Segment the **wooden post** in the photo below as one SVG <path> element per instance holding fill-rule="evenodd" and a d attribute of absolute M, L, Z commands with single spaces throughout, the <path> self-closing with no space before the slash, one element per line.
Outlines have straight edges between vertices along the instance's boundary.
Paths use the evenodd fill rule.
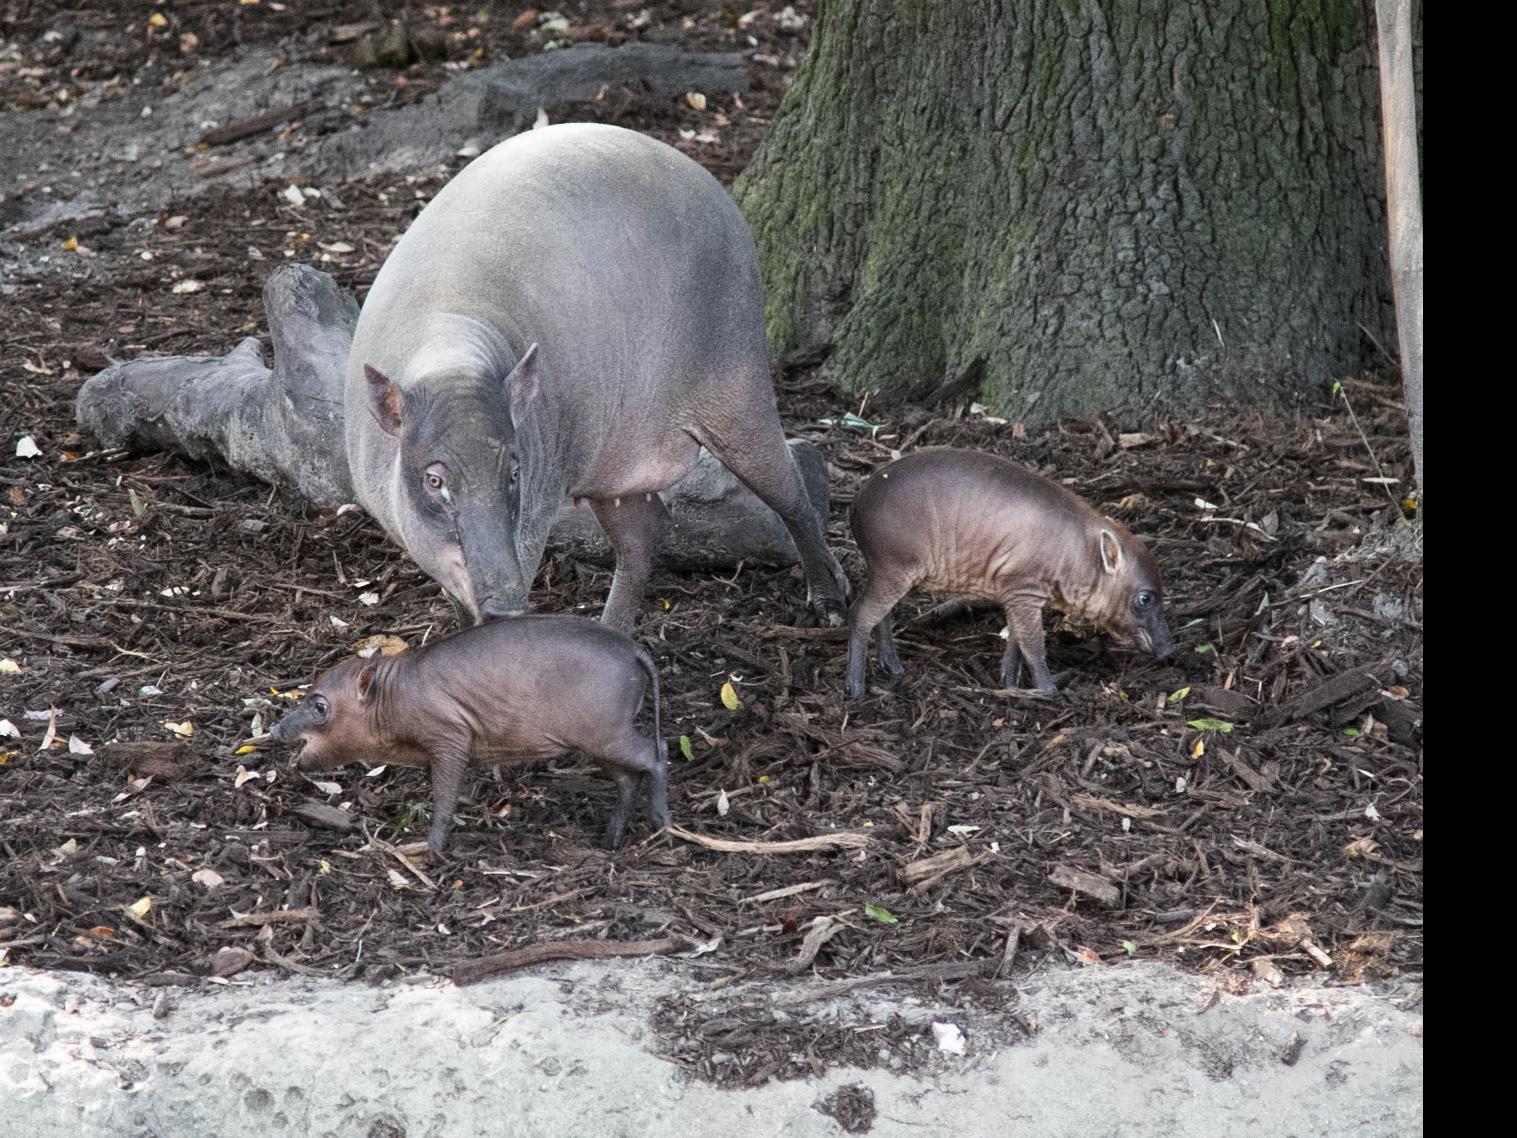
<path fill-rule="evenodd" d="M 1389 256 L 1404 385 L 1418 494 L 1423 490 L 1423 227 L 1420 201 L 1411 28 L 1411 0 L 1376 0 L 1389 236 Z"/>

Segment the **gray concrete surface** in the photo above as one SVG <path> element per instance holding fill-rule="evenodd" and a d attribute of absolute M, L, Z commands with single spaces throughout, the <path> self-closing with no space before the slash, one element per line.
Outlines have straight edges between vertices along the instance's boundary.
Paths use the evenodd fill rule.
<path fill-rule="evenodd" d="M 1411 1135 L 1423 1128 L 1421 1010 L 1400 990 L 1298 987 L 1228 996 L 1217 982 L 1148 963 L 1045 972 L 1004 984 L 1005 1007 L 995 1011 L 937 1007 L 909 990 L 885 988 L 791 1006 L 793 1012 L 867 1030 L 894 1011 L 930 1037 L 934 1017 L 958 1024 L 969 1041 L 963 1057 L 938 1053 L 918 1071 L 831 1069 L 818 1080 L 778 1082 L 735 1092 L 697 1081 L 664 1057 L 650 1014 L 660 996 L 683 993 L 722 1008 L 794 995 L 807 981 L 706 990 L 707 973 L 682 960 L 550 965 L 463 989 L 441 980 L 376 987 L 266 976 L 169 992 L 167 1014 L 155 1020 L 151 1007 L 161 991 L 79 975 L 6 968 L 0 979 L 0 1132 L 36 1138 L 57 1136 L 356 1135 L 384 1138 L 469 1135 L 723 1138 L 844 1133 L 817 1105 L 845 1083 L 866 1086 L 875 1096 L 872 1135 L 997 1136 L 1294 1136 L 1298 1138 Z"/>

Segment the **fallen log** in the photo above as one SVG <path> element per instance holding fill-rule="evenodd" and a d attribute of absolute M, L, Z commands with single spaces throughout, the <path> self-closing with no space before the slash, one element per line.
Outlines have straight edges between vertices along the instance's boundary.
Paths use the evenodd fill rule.
<path fill-rule="evenodd" d="M 266 366 L 259 340 L 247 337 L 226 355 L 144 358 L 113 365 L 85 382 L 76 399 L 76 419 L 106 446 L 169 451 L 198 459 L 220 459 L 236 470 L 288 488 L 318 505 L 337 506 L 355 500 L 344 446 L 342 382 L 359 306 L 328 275 L 302 263 L 277 267 L 263 286 L 273 348 L 273 368 Z M 690 570 L 726 569 L 743 562 L 784 566 L 800 558 L 781 520 L 703 448 L 693 471 L 661 494 L 673 520 L 660 554 L 663 565 Z M 601 565 L 612 563 L 613 552 L 587 504 L 577 507 L 566 501 L 554 524 L 549 547 Z M 813 445 L 800 439 L 790 442 L 808 493 L 824 518 L 829 504 L 826 463 Z"/>

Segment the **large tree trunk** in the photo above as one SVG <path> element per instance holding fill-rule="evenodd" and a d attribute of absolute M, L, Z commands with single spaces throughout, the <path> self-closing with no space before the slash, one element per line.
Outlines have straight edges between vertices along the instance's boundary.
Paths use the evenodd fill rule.
<path fill-rule="evenodd" d="M 1359 369 L 1365 328 L 1384 344 L 1395 336 L 1386 254 L 1373 15 L 1363 0 L 1166 0 L 1014 3 L 1009 0 L 819 0 L 810 51 L 765 143 L 736 189 L 762 251 L 772 343 L 777 351 L 831 343 L 830 370 L 849 389 L 916 389 L 943 384 L 1029 422 L 1107 411 L 1130 417 L 1162 401 L 1184 405 L 1215 395 L 1270 402 Z"/>

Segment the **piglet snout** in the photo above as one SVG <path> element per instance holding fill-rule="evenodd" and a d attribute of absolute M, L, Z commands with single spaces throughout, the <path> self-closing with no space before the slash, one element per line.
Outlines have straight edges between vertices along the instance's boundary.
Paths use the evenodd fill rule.
<path fill-rule="evenodd" d="M 1164 660 L 1170 657 L 1174 651 L 1174 645 L 1168 629 L 1161 624 L 1150 633 L 1149 651 L 1155 659 Z"/>

